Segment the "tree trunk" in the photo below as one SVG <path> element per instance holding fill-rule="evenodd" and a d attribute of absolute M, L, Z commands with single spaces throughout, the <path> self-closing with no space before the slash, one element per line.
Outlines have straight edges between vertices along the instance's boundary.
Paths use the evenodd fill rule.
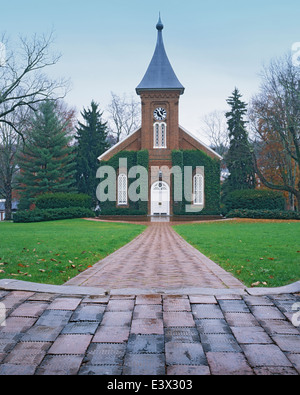
<path fill-rule="evenodd" d="M 5 209 L 5 220 L 11 220 L 12 218 L 12 190 L 10 185 L 7 185 L 6 187 L 6 191 L 5 196 L 6 194 Z"/>

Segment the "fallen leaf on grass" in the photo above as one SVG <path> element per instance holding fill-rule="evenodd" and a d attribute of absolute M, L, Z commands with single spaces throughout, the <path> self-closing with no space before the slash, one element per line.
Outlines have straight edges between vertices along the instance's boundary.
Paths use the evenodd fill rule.
<path fill-rule="evenodd" d="M 259 285 L 260 283 L 260 281 L 258 281 L 256 282 L 251 284 L 251 287 L 254 287 Z"/>

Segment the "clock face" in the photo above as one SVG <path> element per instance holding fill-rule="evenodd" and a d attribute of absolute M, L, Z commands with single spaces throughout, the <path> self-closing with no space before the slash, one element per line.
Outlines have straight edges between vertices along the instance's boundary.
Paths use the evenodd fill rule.
<path fill-rule="evenodd" d="M 156 108 L 154 112 L 154 118 L 157 120 L 165 120 L 167 116 L 167 113 L 165 109 L 161 107 L 157 108 Z"/>

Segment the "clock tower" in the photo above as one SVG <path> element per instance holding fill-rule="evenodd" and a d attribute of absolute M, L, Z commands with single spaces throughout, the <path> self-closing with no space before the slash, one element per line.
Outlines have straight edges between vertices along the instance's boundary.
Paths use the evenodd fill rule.
<path fill-rule="evenodd" d="M 141 82 L 136 89 L 137 94 L 141 96 L 142 110 L 141 141 L 141 148 L 149 150 L 149 158 L 150 162 L 157 162 L 163 160 L 166 162 L 171 162 L 171 151 L 179 149 L 179 118 L 178 114 L 179 106 L 179 98 L 184 92 L 184 88 L 179 81 L 170 63 L 164 47 L 162 32 L 164 27 L 159 16 L 159 20 L 156 26 L 157 32 L 157 42 L 154 54 L 147 70 Z M 155 165 L 156 163 L 149 163 Z"/>
<path fill-rule="evenodd" d="M 157 41 L 154 53 L 145 75 L 135 90 L 141 99 L 142 117 L 141 127 L 112 147 L 98 158 L 102 165 L 112 165 L 116 172 L 116 202 L 103 203 L 101 209 L 104 215 L 115 213 L 115 215 L 134 215 L 138 212 L 153 216 L 162 215 L 182 215 L 186 213 L 186 205 L 182 203 L 186 197 L 177 185 L 172 177 L 175 171 L 188 167 L 193 172 L 183 177 L 190 177 L 189 181 L 192 186 L 192 194 L 188 209 L 197 214 L 218 212 L 220 193 L 214 186 L 220 184 L 220 156 L 179 124 L 179 100 L 185 89 L 178 79 L 171 65 L 165 50 L 163 39 L 163 25 L 160 17 L 156 26 L 157 32 Z M 147 202 L 143 200 L 137 202 L 130 199 L 131 184 L 130 186 L 131 177 L 127 171 L 126 167 L 118 166 L 117 155 L 121 158 L 124 153 L 124 158 L 131 157 L 131 163 L 141 164 L 145 169 L 147 157 L 147 166 L 148 188 L 142 187 L 145 192 L 143 199 L 148 194 Z M 215 194 L 207 193 L 215 190 Z M 205 173 L 200 171 L 205 168 Z"/>

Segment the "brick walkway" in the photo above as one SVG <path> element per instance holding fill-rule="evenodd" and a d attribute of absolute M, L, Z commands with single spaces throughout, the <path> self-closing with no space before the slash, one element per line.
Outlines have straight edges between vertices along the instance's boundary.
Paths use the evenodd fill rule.
<path fill-rule="evenodd" d="M 0 280 L 0 375 L 149 375 L 235 375 L 239 374 L 256 375 L 276 374 L 283 375 L 300 375 L 300 317 L 295 321 L 295 310 L 300 312 L 300 282 L 277 290 L 248 289 L 232 276 L 188 244 L 165 223 L 157 223 L 149 226 L 144 233 L 124 247 L 62 286 L 55 286 L 27 283 L 11 280 Z"/>
<path fill-rule="evenodd" d="M 66 285 L 97 286 L 108 289 L 137 288 L 141 289 L 154 288 L 164 289 L 190 287 L 225 288 L 244 288 L 244 285 L 185 241 L 173 230 L 169 223 L 159 222 L 150 224 L 143 233 L 130 243 L 66 283 Z"/>
<path fill-rule="evenodd" d="M 292 325 L 293 307 L 296 302 L 300 302 L 300 294 L 285 294 L 269 296 L 233 295 L 206 296 L 196 295 L 153 295 L 70 296 L 37 292 L 13 291 L 0 291 L 0 309 L 6 312 L 6 319 L 0 327 L 0 375 L 86 375 L 90 374 L 105 375 L 234 375 L 238 374 L 257 375 L 269 374 L 292 375 L 300 375 L 300 329 Z"/>

